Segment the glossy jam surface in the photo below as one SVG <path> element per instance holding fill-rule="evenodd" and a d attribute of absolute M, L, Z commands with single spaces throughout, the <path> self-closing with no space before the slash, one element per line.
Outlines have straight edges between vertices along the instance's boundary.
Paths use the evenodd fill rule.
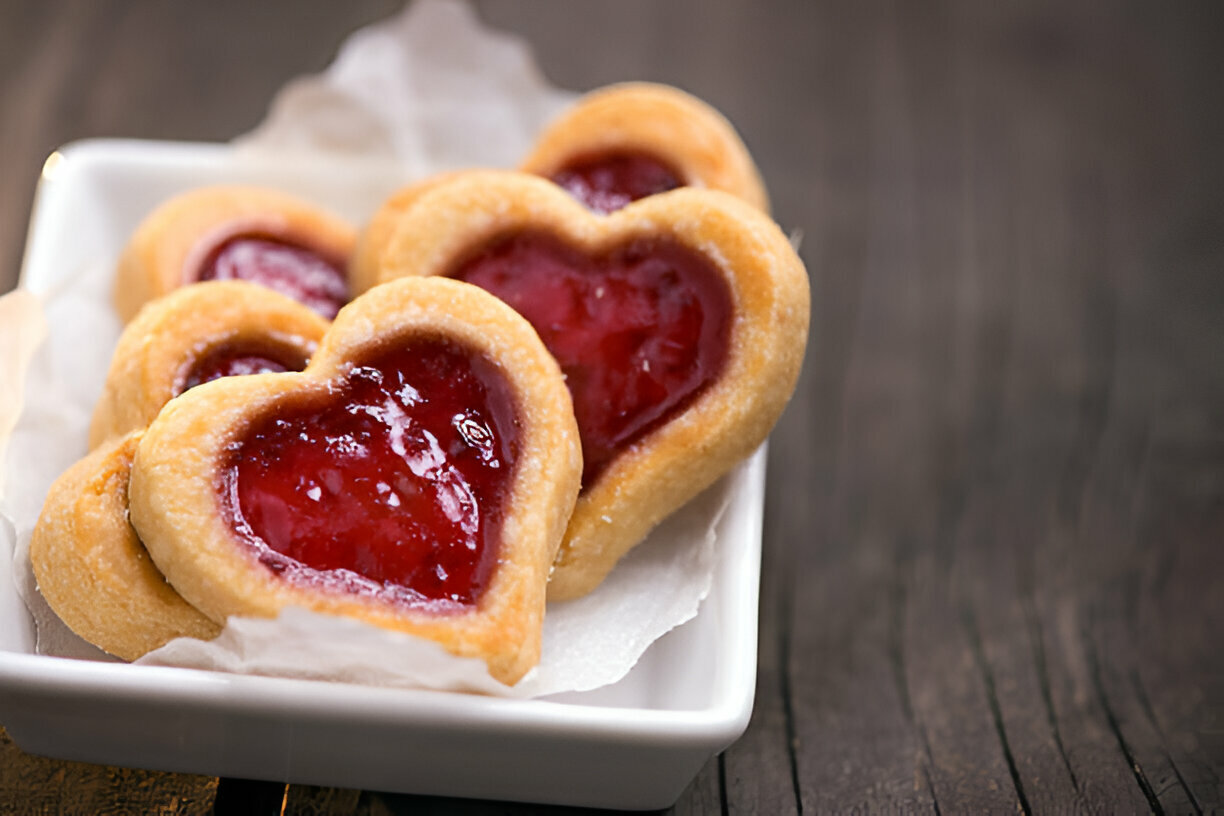
<path fill-rule="evenodd" d="M 241 280 L 260 284 L 299 301 L 330 320 L 348 300 L 348 289 L 343 260 L 332 259 L 304 246 L 267 236 L 246 235 L 233 237 L 216 247 L 203 262 L 197 275 L 198 281 L 217 280 Z"/>
<path fill-rule="evenodd" d="M 608 213 L 621 208 L 638 199 L 684 186 L 684 182 L 677 173 L 661 161 L 644 154 L 630 153 L 579 158 L 551 176 L 551 180 L 566 190 L 590 209 L 600 213 Z"/>
<path fill-rule="evenodd" d="M 728 354 L 732 315 L 731 294 L 723 278 L 706 259 L 674 242 L 639 239 L 594 259 L 548 235 L 525 233 L 498 240 L 456 269 L 451 276 L 473 283 L 495 294 L 526 317 L 562 367 L 573 398 L 584 454 L 583 486 L 589 486 L 619 452 L 686 408 L 721 373 Z"/>
<path fill-rule="evenodd" d="M 263 342 L 256 340 L 239 340 L 218 345 L 192 360 L 180 375 L 175 390 L 175 396 L 205 382 L 230 376 L 303 370 L 308 360 L 299 349 L 269 341 Z"/>
<path fill-rule="evenodd" d="M 288 401 L 280 412 L 256 420 L 232 449 L 220 485 L 222 504 L 233 526 L 266 566 L 292 580 L 415 606 L 467 606 L 475 603 L 489 582 L 498 557 L 501 530 L 518 449 L 517 410 L 507 381 L 489 360 L 449 340 L 419 338 L 380 353 L 353 367 L 343 381 L 297 402 Z"/>

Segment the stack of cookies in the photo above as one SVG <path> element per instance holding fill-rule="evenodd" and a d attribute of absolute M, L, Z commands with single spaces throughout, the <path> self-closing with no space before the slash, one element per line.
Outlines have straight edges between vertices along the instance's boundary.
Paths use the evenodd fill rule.
<path fill-rule="evenodd" d="M 538 662 L 545 604 L 589 594 L 648 531 L 760 446 L 794 390 L 806 343 L 809 302 L 807 271 L 769 214 L 767 197 L 751 158 L 733 128 L 711 107 L 673 88 L 632 83 L 587 95 L 546 130 L 518 171 L 477 169 L 428 178 L 394 194 L 359 231 L 313 204 L 260 188 L 222 187 L 194 190 L 162 205 L 134 232 L 117 268 L 115 304 L 126 325 L 91 424 L 91 452 L 54 483 L 30 545 L 39 589 L 68 627 L 109 653 L 132 660 L 176 637 L 212 638 L 230 615 L 272 617 L 291 604 L 434 640 L 455 655 L 484 659 L 493 678 L 512 686 Z"/>

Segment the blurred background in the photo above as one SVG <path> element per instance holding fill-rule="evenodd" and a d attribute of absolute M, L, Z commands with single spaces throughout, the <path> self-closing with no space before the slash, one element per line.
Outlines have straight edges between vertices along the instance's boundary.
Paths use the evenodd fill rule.
<path fill-rule="evenodd" d="M 567 89 L 584 90 L 619 80 L 641 78 L 678 84 L 715 104 L 740 128 L 769 182 L 780 222 L 808 228 L 862 205 L 838 189 L 872 175 L 891 184 L 892 170 L 912 169 L 909 196 L 955 195 L 956 173 L 970 161 L 994 163 L 1032 154 L 1078 173 L 1102 172 L 1117 159 L 1133 160 L 1157 196 L 1180 184 L 1209 188 L 1217 166 L 1187 167 L 1219 129 L 1220 106 L 1205 94 L 1219 67 L 1212 44 L 1220 32 L 1218 3 L 1189 2 L 1162 9 L 1141 3 L 909 3 L 783 0 L 704 3 L 699 0 L 569 3 L 564 0 L 485 0 L 473 3 L 488 25 L 526 37 L 548 78 Z M 398 0 L 250 4 L 220 0 L 201 10 L 189 2 L 145 0 L 1 0 L 0 5 L 0 178 L 0 290 L 14 283 L 33 189 L 44 157 L 61 143 L 94 135 L 225 142 L 260 122 L 275 91 L 294 77 L 323 70 L 348 32 L 400 10 Z M 999 182 L 1011 181 L 1006 164 L 996 169 Z"/>

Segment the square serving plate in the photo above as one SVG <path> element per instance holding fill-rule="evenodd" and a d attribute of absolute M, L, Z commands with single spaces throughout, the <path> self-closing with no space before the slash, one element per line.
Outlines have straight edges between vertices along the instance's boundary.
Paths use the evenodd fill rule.
<path fill-rule="evenodd" d="M 365 789 L 627 809 L 669 807 L 708 759 L 734 741 L 747 725 L 753 703 L 765 456 L 762 450 L 733 476 L 732 500 L 718 526 L 718 562 L 711 591 L 696 618 L 658 640 L 621 682 L 594 691 L 523 700 L 59 658 L 35 654 L 33 624 L 11 580 L 0 580 L 0 723 L 23 750 L 52 757 L 143 768 Z M 53 292 L 85 263 L 115 258 L 138 220 L 168 196 L 185 189 L 212 183 L 250 183 L 280 188 L 326 205 L 360 223 L 406 178 L 393 163 L 359 159 L 253 156 L 219 145 L 97 140 L 71 144 L 51 156 L 37 191 L 21 284 L 38 295 Z"/>

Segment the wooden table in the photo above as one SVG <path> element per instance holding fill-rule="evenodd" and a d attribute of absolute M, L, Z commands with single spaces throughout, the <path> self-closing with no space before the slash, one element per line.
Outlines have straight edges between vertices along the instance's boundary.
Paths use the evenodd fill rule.
<path fill-rule="evenodd" d="M 746 736 L 704 769 L 673 810 L 679 813 L 1218 812 L 1224 805 L 1224 81 L 1224 5 L 1201 3 L 758 2 L 479 2 L 488 24 L 527 36 L 551 80 L 577 90 L 632 77 L 676 83 L 711 101 L 738 124 L 769 182 L 779 222 L 800 232 L 813 286 L 813 323 L 804 376 L 771 445 L 756 710 Z M 397 10 L 394 0 L 296 3 L 2 0 L 0 13 L 0 292 L 14 284 L 35 180 L 44 156 L 61 142 L 94 135 L 223 141 L 256 125 L 274 91 L 294 76 L 322 70 L 347 31 Z M 30 757 L 0 737 L 0 812 L 284 812 L 288 813 L 537 812 L 537 808 L 207 778 L 82 765 Z"/>

